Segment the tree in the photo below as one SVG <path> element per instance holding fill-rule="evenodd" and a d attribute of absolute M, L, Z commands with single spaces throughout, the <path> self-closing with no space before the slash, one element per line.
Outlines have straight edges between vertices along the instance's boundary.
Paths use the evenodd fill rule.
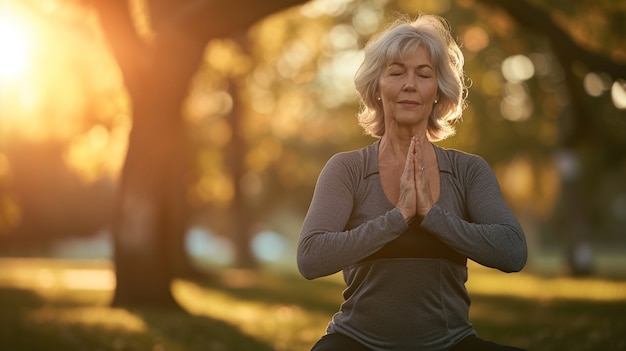
<path fill-rule="evenodd" d="M 592 273 L 593 265 L 588 242 L 591 230 L 590 219 L 591 205 L 585 189 L 586 185 L 582 169 L 589 169 L 581 152 L 587 144 L 596 144 L 600 140 L 608 140 L 609 149 L 623 149 L 625 141 L 611 141 L 610 134 L 605 136 L 604 125 L 598 126 L 593 113 L 586 102 L 586 95 L 578 71 L 581 63 L 587 72 L 601 72 L 609 75 L 612 80 L 621 80 L 623 85 L 626 85 L 626 63 L 619 63 L 601 54 L 588 50 L 577 43 L 560 27 L 554 21 L 548 12 L 532 4 L 526 0 L 510 1 L 480 0 L 484 3 L 501 8 L 522 27 L 546 38 L 564 73 L 564 83 L 568 93 L 570 107 L 567 112 L 561 114 L 560 131 L 558 147 L 561 151 L 556 155 L 561 158 L 560 162 L 574 165 L 562 171 L 562 194 L 565 214 L 562 228 L 568 233 L 571 247 L 568 253 L 568 261 L 572 275 L 584 275 Z M 623 159 L 624 153 L 612 153 L 611 161 Z"/>
<path fill-rule="evenodd" d="M 179 1 L 169 0 L 137 2 L 145 6 L 138 19 L 131 9 L 131 2 L 119 1 L 95 0 L 91 3 L 97 11 L 104 32 L 122 73 L 132 108 L 132 128 L 129 138 L 128 151 L 120 181 L 120 188 L 115 213 L 113 232 L 117 283 L 113 302 L 114 306 L 133 306 L 140 305 L 177 306 L 171 293 L 170 284 L 175 276 L 189 268 L 183 244 L 186 222 L 185 200 L 186 142 L 185 127 L 181 111 L 190 81 L 203 58 L 204 49 L 209 40 L 244 29 L 268 14 L 302 2 L 302 0 L 235 1 Z M 149 27 L 146 33 L 139 33 L 137 25 L 138 20 L 148 21 Z"/>
<path fill-rule="evenodd" d="M 298 178 L 298 172 L 287 168 L 289 164 L 303 165 L 312 160 L 311 174 L 316 175 L 329 154 L 361 145 L 369 141 L 351 136 L 339 138 L 337 131 L 345 131 L 356 125 L 351 117 L 358 108 L 355 98 L 325 105 L 325 98 L 341 96 L 344 91 L 354 92 L 350 80 L 339 79 L 339 75 L 356 67 L 358 63 L 347 60 L 345 53 L 358 50 L 372 33 L 379 30 L 384 16 L 396 10 L 414 15 L 418 10 L 439 13 L 448 18 L 462 43 L 471 38 L 475 29 L 480 27 L 487 39 L 484 47 L 464 45 L 470 76 L 475 82 L 470 93 L 470 109 L 465 117 L 474 129 L 469 133 L 462 130 L 458 136 L 441 143 L 483 155 L 498 169 L 510 168 L 511 159 L 522 158 L 535 179 L 526 188 L 515 184 L 506 189 L 524 193 L 522 201 L 515 201 L 521 216 L 545 219 L 550 215 L 554 191 L 540 189 L 553 161 L 557 135 L 538 131 L 555 131 L 559 129 L 558 115 L 567 122 L 559 125 L 578 125 L 575 135 L 563 134 L 570 144 L 584 144 L 595 139 L 603 140 L 597 147 L 609 150 L 621 150 L 610 146 L 611 142 L 623 145 L 624 138 L 599 138 L 595 133 L 612 130 L 597 124 L 600 118 L 589 118 L 591 111 L 599 112 L 589 104 L 602 104 L 607 116 L 619 116 L 619 111 L 607 103 L 606 96 L 594 100 L 583 89 L 580 61 L 590 61 L 589 69 L 593 71 L 619 72 L 622 65 L 608 57 L 616 57 L 615 42 L 609 37 L 601 40 L 613 44 L 594 52 L 588 49 L 590 39 L 576 41 L 571 31 L 587 1 L 577 2 L 576 11 L 567 12 L 568 20 L 563 20 L 564 5 L 535 7 L 541 1 L 510 4 L 484 0 L 477 7 L 473 2 L 457 1 L 450 7 L 432 3 L 423 8 L 412 8 L 415 2 L 399 1 L 349 1 L 324 9 L 323 2 L 317 3 L 317 10 L 306 9 L 273 19 L 269 30 L 280 44 L 278 51 L 268 55 L 274 44 L 260 33 L 265 31 L 256 27 L 251 36 L 254 56 L 250 59 L 255 66 L 250 71 L 272 72 L 262 77 L 272 77 L 273 81 L 263 80 L 263 94 L 255 94 L 274 106 L 267 112 L 257 113 L 249 106 L 242 121 L 264 119 L 269 124 L 285 114 L 291 116 L 280 125 L 294 125 L 303 131 L 291 137 L 279 131 L 271 135 L 282 148 L 283 155 L 266 170 L 253 170 L 267 179 Z M 548 60 L 550 69 L 538 72 L 527 81 L 515 83 L 516 88 L 526 90 L 525 106 L 529 111 L 524 119 L 514 120 L 501 114 L 500 103 L 508 98 L 505 91 L 509 85 L 501 73 L 503 60 L 513 55 L 522 56 L 537 63 L 542 59 Z M 257 214 L 268 207 L 272 201 L 284 201 L 285 197 L 275 195 L 289 192 L 284 185 L 279 185 L 270 197 L 264 197 L 252 212 Z M 307 102 L 297 111 L 290 111 L 278 105 L 280 100 L 288 100 L 293 95 L 291 106 L 298 106 L 298 96 L 306 96 Z M 246 135 L 246 145 L 253 150 L 263 147 Z M 242 111 L 241 104 L 254 104 L 256 99 L 243 99 L 235 102 L 238 111 Z M 581 115 L 587 122 L 595 120 L 594 131 L 589 130 L 590 125 L 576 122 Z M 239 84 L 254 94 L 254 79 L 249 79 L 246 84 Z M 298 163 L 285 154 L 296 150 Z M 329 67 L 342 67 L 329 75 L 325 69 Z M 229 90 L 229 95 L 234 99 L 243 93 Z M 574 98 L 567 99 L 568 89 L 575 89 Z M 497 81 L 485 92 L 484 82 Z M 566 81 L 561 73 L 565 68 L 569 73 Z M 233 182 L 235 189 L 240 182 L 234 176 Z M 557 87 L 552 91 L 543 90 L 547 86 Z M 302 203 L 307 201 L 308 195 L 305 190 Z M 586 213 L 588 209 L 578 208 L 578 212 Z M 579 112 L 574 116 L 567 112 L 571 110 Z M 323 124 L 331 120 L 335 127 Z M 542 202 L 536 198 L 544 192 Z M 337 39 L 337 46 L 332 46 L 333 39 Z M 559 61 L 564 55 L 569 61 Z M 240 200 L 234 195 L 233 204 Z M 585 219 L 582 214 L 574 218 Z M 347 64 L 337 65 L 337 60 Z M 610 74 L 616 79 L 620 74 Z M 459 128 L 468 126 L 466 121 Z M 578 200 L 570 203 L 589 202 Z M 603 9 L 607 13 L 613 8 Z M 558 45 L 555 50 L 551 43 Z"/>

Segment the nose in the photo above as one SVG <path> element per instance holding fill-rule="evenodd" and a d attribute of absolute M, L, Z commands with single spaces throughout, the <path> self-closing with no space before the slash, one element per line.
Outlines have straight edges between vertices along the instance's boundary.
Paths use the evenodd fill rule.
<path fill-rule="evenodd" d="M 415 91 L 416 89 L 416 78 L 412 75 L 408 75 L 408 76 L 402 88 L 402 90 L 407 91 Z"/>

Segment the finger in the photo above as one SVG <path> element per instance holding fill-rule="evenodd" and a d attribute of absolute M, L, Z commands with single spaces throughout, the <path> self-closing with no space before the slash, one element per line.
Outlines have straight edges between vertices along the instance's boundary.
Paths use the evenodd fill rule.
<path fill-rule="evenodd" d="M 420 167 L 420 163 L 418 161 L 418 147 L 419 141 L 417 137 L 413 137 L 413 142 L 410 148 L 410 152 L 412 157 L 413 167 L 413 175 L 414 175 L 412 179 L 414 183 L 414 185 L 416 181 L 419 176 Z"/>
<path fill-rule="evenodd" d="M 415 142 L 412 138 L 407 154 L 403 172 L 400 181 L 400 193 L 397 205 L 407 222 L 411 221 L 415 214 L 416 208 L 416 185 L 415 178 L 416 174 L 415 169 L 415 161 L 414 146 Z"/>
<path fill-rule="evenodd" d="M 411 142 L 408 150 L 404 169 L 403 174 L 404 181 L 406 181 L 413 180 L 415 176 L 415 160 L 414 156 L 415 144 L 415 139 L 411 137 Z"/>
<path fill-rule="evenodd" d="M 420 138 L 419 141 L 416 146 L 416 152 L 415 150 L 417 160 L 418 168 L 420 169 L 421 173 L 423 173 L 425 169 L 425 164 L 423 148 L 423 138 Z"/>

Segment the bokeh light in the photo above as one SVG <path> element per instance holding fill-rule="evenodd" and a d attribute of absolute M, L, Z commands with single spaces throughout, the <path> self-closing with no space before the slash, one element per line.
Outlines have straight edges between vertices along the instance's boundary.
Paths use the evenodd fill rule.
<path fill-rule="evenodd" d="M 535 73 L 535 69 L 533 63 L 527 56 L 521 55 L 515 55 L 507 58 L 503 61 L 502 66 L 502 73 L 506 80 L 510 82 L 522 82 L 527 80 L 533 77 Z"/>
<path fill-rule="evenodd" d="M 354 29 L 360 34 L 364 36 L 370 35 L 376 31 L 382 20 L 383 16 L 383 11 L 380 10 L 373 7 L 364 5 L 359 7 L 353 17 L 352 22 Z"/>
<path fill-rule="evenodd" d="M 473 52 L 477 52 L 482 50 L 488 46 L 490 41 L 488 33 L 482 28 L 478 26 L 472 26 L 465 31 L 463 35 L 463 46 L 468 50 Z"/>
<path fill-rule="evenodd" d="M 281 235 L 272 231 L 261 231 L 253 238 L 251 244 L 254 255 L 262 260 L 271 262 L 278 261 L 286 255 L 287 245 L 286 239 Z"/>
<path fill-rule="evenodd" d="M 21 23 L 14 18 L 9 18 L 5 16 L 0 16 L 0 80 L 12 80 L 17 78 L 25 72 L 29 62 L 31 51 L 28 33 L 25 26 L 21 25 Z"/>
<path fill-rule="evenodd" d="M 354 0 L 315 0 L 307 3 L 300 8 L 300 12 L 306 17 L 312 18 L 316 18 L 325 15 L 335 17 L 339 16 L 345 12 L 349 3 Z"/>
<path fill-rule="evenodd" d="M 602 75 L 594 72 L 590 72 L 586 74 L 583 80 L 583 85 L 586 92 L 591 96 L 597 97 L 602 95 L 605 91 L 609 90 L 610 86 L 610 78 L 606 74 Z"/>
<path fill-rule="evenodd" d="M 615 81 L 611 88 L 611 96 L 614 104 L 617 108 L 622 109 L 626 109 L 626 81 Z"/>
<path fill-rule="evenodd" d="M 525 121 L 531 116 L 534 109 L 534 104 L 528 93 L 528 89 L 524 83 L 515 83 L 509 82 L 504 85 L 504 95 L 500 105 L 500 108 L 502 116 L 511 121 Z"/>
<path fill-rule="evenodd" d="M 216 235 L 210 231 L 199 227 L 194 227 L 189 230 L 187 234 L 185 243 L 187 252 L 189 253 L 192 258 L 201 261 L 207 261 L 214 264 L 223 265 L 227 265 L 232 263 L 234 259 L 234 249 L 230 241 L 222 237 Z"/>

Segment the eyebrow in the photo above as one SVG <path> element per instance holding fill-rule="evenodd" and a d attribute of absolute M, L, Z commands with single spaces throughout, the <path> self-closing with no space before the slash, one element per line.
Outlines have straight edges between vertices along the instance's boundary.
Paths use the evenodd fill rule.
<path fill-rule="evenodd" d="M 406 67 L 407 65 L 403 63 L 394 61 L 388 64 L 387 67 L 388 68 L 395 65 L 403 67 Z M 428 64 L 422 64 L 417 66 L 417 69 L 421 69 L 426 68 L 434 69 L 432 65 Z"/>

